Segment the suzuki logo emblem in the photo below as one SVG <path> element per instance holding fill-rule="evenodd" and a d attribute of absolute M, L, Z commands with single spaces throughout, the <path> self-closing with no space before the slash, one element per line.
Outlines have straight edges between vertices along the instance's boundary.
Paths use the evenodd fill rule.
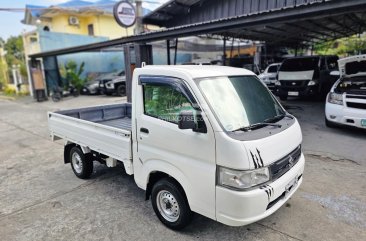
<path fill-rule="evenodd" d="M 295 86 L 296 84 L 296 82 L 292 82 L 292 85 Z"/>
<path fill-rule="evenodd" d="M 289 165 L 288 163 L 289 167 L 292 167 L 294 164 L 294 160 L 292 156 L 290 156 L 288 161 Z"/>

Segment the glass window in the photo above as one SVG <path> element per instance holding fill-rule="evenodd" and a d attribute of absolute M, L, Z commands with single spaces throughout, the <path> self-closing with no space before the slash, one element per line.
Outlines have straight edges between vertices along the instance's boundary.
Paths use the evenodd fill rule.
<path fill-rule="evenodd" d="M 285 113 L 283 109 L 260 81 L 255 76 L 238 76 L 232 77 L 227 77 L 207 78 L 199 80 L 199 86 L 207 101 L 223 127 L 227 131 L 231 131 L 248 126 L 252 124 L 260 123 L 266 120 Z"/>
<path fill-rule="evenodd" d="M 304 58 L 300 58 L 286 59 L 282 64 L 280 68 L 280 71 L 289 71 L 287 72 L 296 71 L 305 71 L 314 70 L 318 69 L 319 59 L 319 57 L 308 57 Z"/>
<path fill-rule="evenodd" d="M 328 69 L 331 70 L 337 70 L 338 68 L 338 57 L 334 56 L 335 57 L 328 57 L 327 60 Z"/>
<path fill-rule="evenodd" d="M 181 111 L 194 111 L 194 109 L 189 101 L 181 92 L 169 85 L 147 84 L 143 84 L 144 100 L 144 114 L 161 119 L 162 120 L 174 123 L 178 123 L 178 116 Z"/>
<path fill-rule="evenodd" d="M 273 65 L 268 67 L 268 71 L 266 72 L 271 73 L 276 73 L 278 69 L 278 65 Z"/>

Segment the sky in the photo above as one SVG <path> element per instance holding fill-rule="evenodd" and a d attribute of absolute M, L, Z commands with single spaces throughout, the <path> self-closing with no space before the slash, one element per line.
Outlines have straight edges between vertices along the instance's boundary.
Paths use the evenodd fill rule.
<path fill-rule="evenodd" d="M 20 34 L 24 31 L 28 31 L 34 29 L 34 27 L 25 25 L 20 22 L 24 17 L 24 12 L 6 12 L 0 11 L 0 37 L 5 40 L 11 36 L 16 36 Z M 63 3 L 69 0 L 0 0 L 0 8 L 25 8 L 26 3 L 27 4 L 44 6 L 48 6 Z M 145 7 L 152 10 L 168 0 L 150 0 L 147 2 L 143 3 L 143 7 Z M 97 0 L 85 0 L 90 2 L 94 2 Z M 150 2 L 157 2 L 160 4 L 154 4 Z"/>

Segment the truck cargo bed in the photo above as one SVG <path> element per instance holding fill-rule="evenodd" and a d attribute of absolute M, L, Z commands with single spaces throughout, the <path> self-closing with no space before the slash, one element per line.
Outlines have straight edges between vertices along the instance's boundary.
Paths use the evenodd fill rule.
<path fill-rule="evenodd" d="M 127 117 L 126 118 L 122 118 L 110 120 L 104 120 L 96 123 L 99 123 L 103 125 L 109 126 L 121 129 L 130 130 L 131 130 L 131 119 Z"/>
<path fill-rule="evenodd" d="M 128 162 L 132 159 L 131 148 L 131 103 L 124 103 L 122 104 L 117 104 L 100 106 L 74 109 L 54 112 L 55 113 L 50 112 L 48 115 L 49 130 L 53 139 L 63 139 L 70 143 L 74 143 L 79 145 L 84 148 L 92 150 L 124 162 Z"/>
<path fill-rule="evenodd" d="M 104 106 L 100 106 L 83 108 L 61 111 L 55 112 L 55 113 L 63 115 L 97 123 L 108 126 L 117 128 L 131 131 L 131 103 L 125 103 L 123 104 L 116 104 Z"/>

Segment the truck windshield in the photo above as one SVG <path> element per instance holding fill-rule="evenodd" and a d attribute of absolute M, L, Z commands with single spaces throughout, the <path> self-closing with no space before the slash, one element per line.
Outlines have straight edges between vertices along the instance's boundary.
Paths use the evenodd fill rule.
<path fill-rule="evenodd" d="M 318 68 L 319 61 L 319 57 L 308 57 L 306 58 L 300 58 L 286 59 L 282 64 L 279 71 L 290 72 L 301 71 L 305 71 L 314 70 L 317 68 Z"/>
<path fill-rule="evenodd" d="M 227 131 L 232 131 L 250 126 L 254 124 L 266 122 L 268 120 L 285 114 L 285 112 L 274 97 L 260 81 L 254 76 L 235 76 L 231 77 L 225 77 L 207 78 L 199 79 L 199 87 L 203 94 L 222 126 Z"/>

